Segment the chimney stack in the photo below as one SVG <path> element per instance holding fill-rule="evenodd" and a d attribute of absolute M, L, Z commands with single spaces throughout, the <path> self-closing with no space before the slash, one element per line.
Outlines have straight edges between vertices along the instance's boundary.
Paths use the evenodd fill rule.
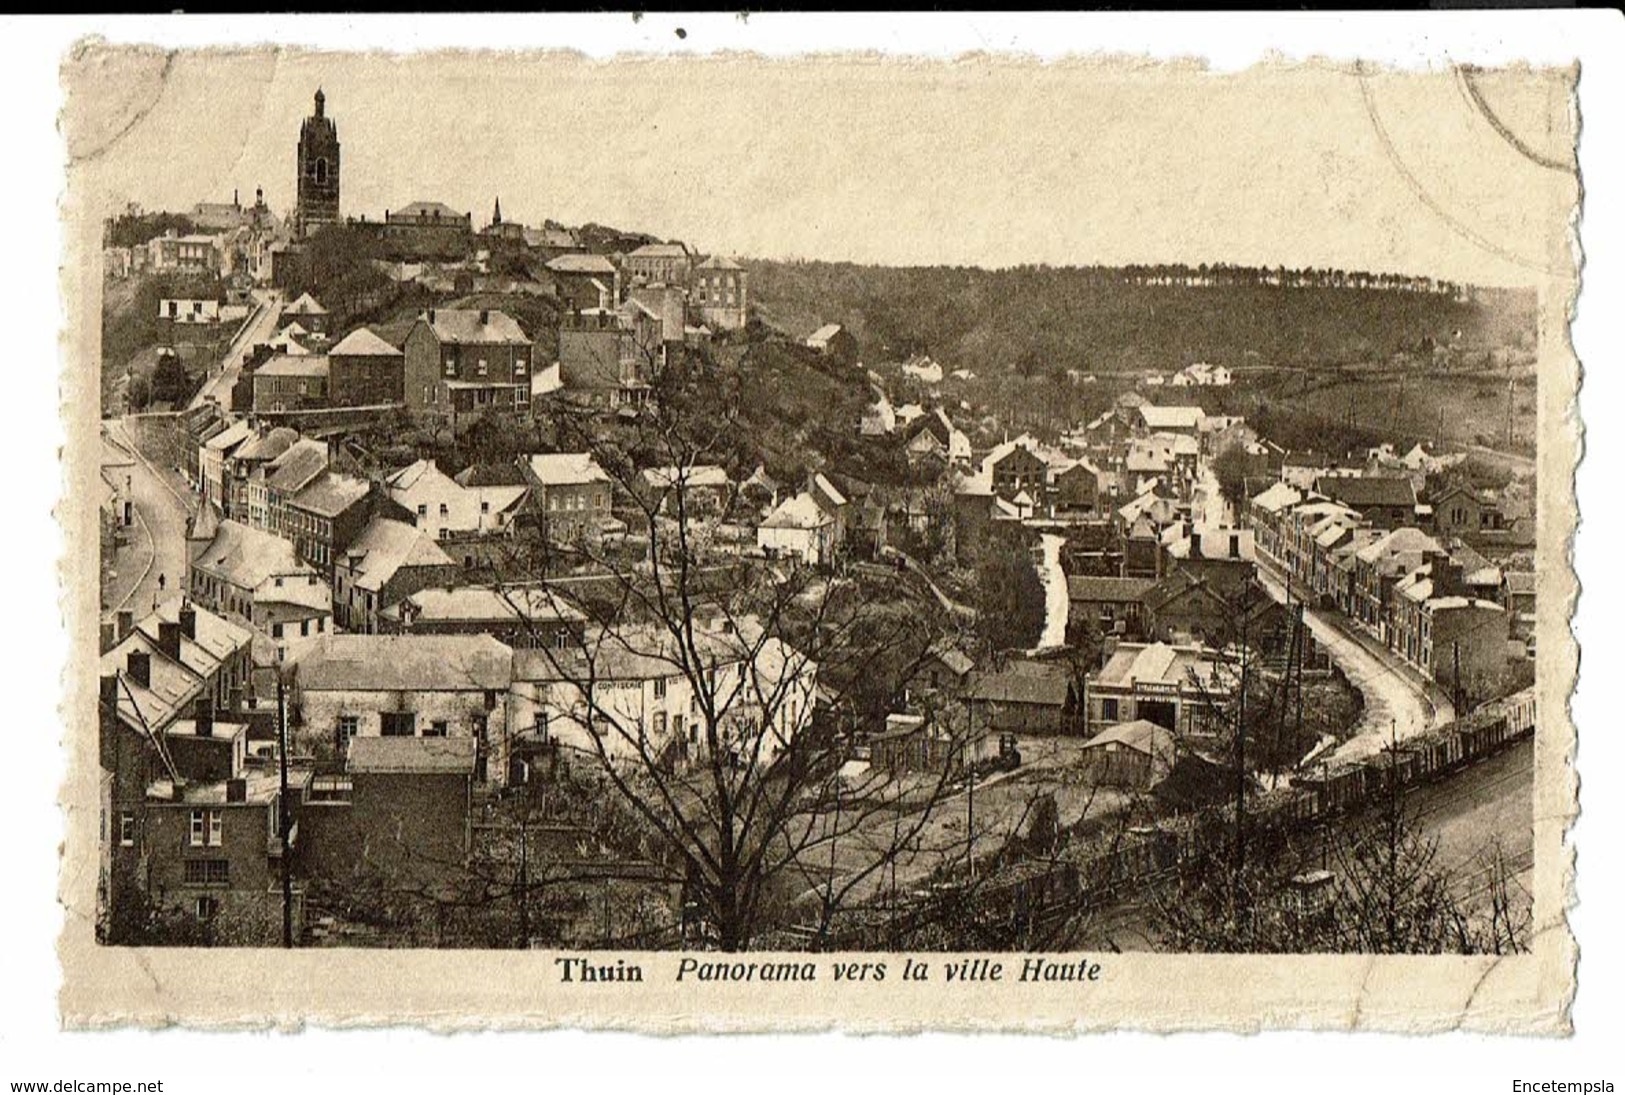
<path fill-rule="evenodd" d="M 178 621 L 181 632 L 187 639 L 196 641 L 196 610 L 190 602 L 183 602 L 178 614 Z"/>
<path fill-rule="evenodd" d="M 236 777 L 226 780 L 226 803 L 245 803 L 247 799 L 247 779 Z"/>
<path fill-rule="evenodd" d="M 195 705 L 194 716 L 196 735 L 201 738 L 209 738 L 213 737 L 214 721 L 213 701 L 211 696 L 203 696 L 198 698 Z"/>
<path fill-rule="evenodd" d="M 119 689 L 119 682 L 116 674 L 106 674 L 99 677 L 99 700 L 102 705 L 110 710 L 116 708 Z"/>
<path fill-rule="evenodd" d="M 134 627 L 133 610 L 121 610 L 116 613 L 115 620 L 116 624 L 115 633 L 115 642 L 122 642 L 130 633 Z"/>
<path fill-rule="evenodd" d="M 143 651 L 132 651 L 127 655 L 126 664 L 126 671 L 131 679 L 142 688 L 151 688 L 151 677 L 150 654 Z"/>
<path fill-rule="evenodd" d="M 158 645 L 161 652 L 171 660 L 176 662 L 180 662 L 181 638 L 181 628 L 179 624 L 165 621 L 160 621 L 159 626 Z"/>

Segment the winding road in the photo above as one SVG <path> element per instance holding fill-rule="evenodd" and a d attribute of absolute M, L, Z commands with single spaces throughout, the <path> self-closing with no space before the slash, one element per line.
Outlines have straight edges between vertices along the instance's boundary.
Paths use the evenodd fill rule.
<path fill-rule="evenodd" d="M 183 588 L 187 571 L 186 528 L 194 505 L 192 497 L 179 473 L 156 466 L 135 446 L 125 419 L 104 420 L 103 428 L 109 443 L 130 454 L 134 461 L 130 473 L 130 494 L 139 531 L 117 557 L 115 574 L 106 595 L 107 611 L 132 610 L 139 617 L 153 609 L 162 593 Z"/>

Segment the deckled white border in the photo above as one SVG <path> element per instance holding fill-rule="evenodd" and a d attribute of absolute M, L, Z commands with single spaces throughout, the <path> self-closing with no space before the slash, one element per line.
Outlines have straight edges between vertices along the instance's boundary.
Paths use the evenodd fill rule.
<path fill-rule="evenodd" d="M 984 20 L 948 18 L 923 26 L 865 17 L 846 23 L 815 21 L 783 24 L 734 43 L 724 43 L 726 28 L 718 26 L 714 38 L 702 35 L 700 19 L 675 16 L 649 16 L 636 28 L 614 27 L 611 20 L 587 24 L 592 33 L 580 34 L 569 25 L 505 19 L 482 21 L 461 17 L 394 28 L 369 20 L 342 18 L 292 24 L 287 20 L 199 20 L 181 25 L 180 32 L 151 20 L 134 20 L 96 27 L 110 40 L 161 40 L 174 45 L 217 43 L 223 41 L 276 41 L 334 47 L 491 46 L 555 45 L 564 40 L 591 53 L 601 49 L 645 49 L 665 45 L 669 28 L 683 24 L 691 31 L 685 48 L 748 48 L 769 52 L 822 47 L 824 34 L 838 35 L 829 46 L 893 48 L 900 43 L 911 53 L 946 43 L 948 53 L 968 48 L 1017 48 L 1039 53 L 1076 48 L 1120 50 L 1166 56 L 1202 53 L 1220 68 L 1243 65 L 1257 59 L 1257 42 L 1267 40 L 1288 57 L 1365 55 L 1405 63 L 1426 57 L 1427 43 L 1448 37 L 1454 59 L 1490 64 L 1518 58 L 1556 62 L 1578 55 L 1586 66 L 1583 88 L 1586 131 L 1581 153 L 1588 193 L 1586 236 L 1591 241 L 1620 240 L 1618 220 L 1607 201 L 1617 191 L 1618 151 L 1606 163 L 1593 153 L 1592 141 L 1611 138 L 1617 151 L 1617 126 L 1594 105 L 1625 101 L 1619 78 L 1619 21 L 1607 13 L 1548 13 L 1443 13 L 1359 19 L 1333 16 L 1276 17 L 1248 20 L 1232 16 L 1106 17 L 1082 24 L 1083 34 L 1062 35 L 1060 25 L 1047 21 L 1031 22 L 1004 15 Z M 1355 1076 L 1337 1066 L 1324 1041 L 1305 1049 L 1294 1064 L 1291 1049 L 1304 1041 L 1288 1037 L 1272 1039 L 1272 1055 L 1287 1049 L 1286 1059 L 1272 1061 L 1271 1071 L 1278 1075 L 1314 1075 L 1317 1085 L 1334 1090 L 1370 1090 L 1379 1060 L 1404 1068 L 1413 1050 L 1406 1039 L 1384 1038 L 1380 1052 L 1373 1043 L 1378 1039 L 1361 1039 L 1358 1054 L 1365 1067 Z M 1587 642 L 1587 666 L 1593 668 L 1611 660 L 1611 639 L 1598 624 L 1589 625 L 1596 635 L 1586 635 L 1588 621 L 1625 618 L 1611 611 L 1617 605 L 1601 565 L 1593 575 L 1587 565 L 1591 555 L 1610 562 L 1608 547 L 1621 542 L 1611 535 L 1612 514 L 1593 510 L 1578 543 L 1577 560 L 1586 588 L 1579 624 L 1582 638 Z M 1617 249 L 1611 255 L 1599 242 L 1592 242 L 1585 275 L 1586 291 L 1574 337 L 1582 359 L 1595 362 L 1618 356 L 1617 307 L 1589 317 L 1585 301 L 1625 299 L 1619 288 Z M 9 973 L 41 991 L 28 995 L 33 1007 L 17 1009 L 15 1022 L 4 1023 L 6 1050 L 18 1049 L 26 1032 L 48 1032 L 51 1006 L 46 1002 L 54 991 L 54 970 L 35 971 L 35 956 L 48 968 L 51 960 L 45 941 L 54 934 L 55 917 L 47 915 L 46 930 L 26 936 L 41 944 L 8 948 Z M 6 47 L 46 60 L 43 73 L 10 63 L 6 67 L 13 82 L 24 71 L 34 90 L 26 96 L 11 96 L 14 108 L 55 100 L 54 58 L 68 41 L 91 28 L 81 20 L 73 24 L 34 24 L 28 35 L 9 36 Z M 6 774 L 8 793 L 20 773 L 27 774 L 31 826 L 55 825 L 51 789 L 56 783 L 44 775 L 61 770 L 48 734 L 11 742 Z M 751 1067 L 774 1063 L 773 1073 L 790 1076 L 815 1074 L 823 1087 L 835 1078 L 810 1064 L 826 1054 L 801 1041 L 811 1051 L 794 1055 L 810 1067 L 800 1070 L 784 1056 L 790 1051 L 784 1039 L 773 1039 L 770 1047 L 761 1040 L 749 1040 L 729 1047 L 728 1072 L 741 1079 L 751 1074 Z M 1577 833 L 1581 841 L 1616 797 L 1599 790 L 1618 765 L 1613 762 L 1614 738 L 1583 739 L 1581 759 L 1587 773 L 1586 817 Z M 1592 449 L 1580 476 L 1583 505 L 1589 492 L 1606 498 L 1613 493 L 1614 475 L 1623 465 L 1610 455 L 1608 431 L 1591 436 Z M 7 646 L 8 665 L 46 666 L 41 671 L 19 673 L 14 679 L 43 681 L 49 678 L 52 657 L 62 655 L 33 628 L 26 642 L 19 642 L 16 628 Z M 1582 908 L 1573 918 L 1585 948 L 1581 1002 L 1575 1015 L 1585 1029 L 1585 983 L 1605 985 L 1615 979 L 1606 965 L 1607 940 L 1589 938 L 1585 929 L 1587 918 Z M 21 449 L 31 457 L 7 462 L 7 466 L 37 473 L 41 467 L 36 449 L 50 450 L 57 434 L 51 426 L 54 416 L 25 412 L 17 417 L 33 423 L 33 428 L 12 438 L 34 447 Z M 1461 1079 L 1482 1068 L 1499 1088 L 1508 1077 L 1500 1044 L 1476 1042 L 1467 1056 L 1451 1074 Z M 1146 1038 L 1129 1039 L 1117 1061 L 1142 1066 L 1148 1056 L 1166 1061 L 1174 1048 Z M 1616 379 L 1594 372 L 1588 376 L 1582 399 L 1588 407 L 1625 405 L 1609 397 Z M 344 1057 L 367 1051 L 354 1043 L 367 1042 L 374 1053 L 384 1046 L 417 1043 L 422 1038 L 396 1034 L 346 1036 Z M 17 712 L 35 726 L 51 725 L 55 698 L 29 692 Z M 25 501 L 53 494 L 51 476 L 20 474 L 14 504 L 27 509 Z M 1584 875 L 1582 894 L 1596 909 L 1610 903 L 1608 871 Z M 967 1060 L 983 1055 L 986 1040 L 929 1039 L 930 1045 L 917 1047 L 938 1058 L 956 1043 L 968 1050 Z M 14 353 L 37 360 L 50 359 L 50 346 L 36 350 L 32 341 L 41 331 L 12 331 Z M 1214 1074 L 1204 1060 L 1204 1051 L 1189 1040 L 1181 1040 L 1192 1047 L 1187 1064 L 1221 1091 L 1226 1087 L 1223 1073 Z M 22 589 L 17 599 L 28 598 L 20 614 L 25 620 L 42 621 L 48 637 L 52 612 L 33 612 L 39 598 Z M 627 1045 L 637 1040 L 620 1039 L 615 1047 L 596 1039 L 589 1049 L 595 1059 L 621 1059 Z M 131 1062 L 149 1039 L 121 1034 L 107 1040 L 117 1042 L 124 1062 Z M 580 1036 L 553 1035 L 547 1055 L 551 1059 L 581 1046 Z M 15 543 L 47 548 L 55 532 L 46 522 L 32 535 L 20 534 Z M 21 161 L 50 165 L 56 154 L 48 141 L 25 159 L 13 159 L 13 171 Z M 1041 1048 L 1029 1041 L 1015 1048 L 1025 1073 Z M 1576 720 L 1586 727 L 1590 703 L 1583 684 L 1575 703 Z M 48 291 L 44 305 L 19 304 L 17 315 L 48 315 L 51 311 Z M 240 1054 L 221 1046 L 220 1061 L 232 1057 L 234 1080 L 245 1072 Z M 41 385 L 27 383 L 27 377 L 17 380 L 17 400 L 32 399 Z M 33 901 L 7 911 L 8 929 L 36 907 Z M 152 1063 L 172 1064 L 177 1041 L 168 1036 L 169 1049 L 153 1055 Z M 300 1056 L 336 1040 L 331 1036 L 310 1036 Z M 55 856 L 48 862 L 50 882 L 32 888 L 28 893 L 54 892 Z M 512 1052 L 483 1037 L 481 1052 L 500 1056 Z M 1538 1049 L 1520 1046 L 1516 1057 L 1553 1056 Z M 1604 907 L 1597 926 L 1604 930 L 1617 919 Z M 8 794 L 3 800 L 8 822 L 14 805 L 24 800 Z M 50 408 L 55 400 L 48 395 L 23 407 Z M 1600 706 L 1591 726 L 1613 722 Z M 15 884 L 33 878 L 31 858 L 27 875 L 6 875 Z M 784 45 L 775 48 L 772 35 L 789 28 Z M 771 16 L 752 17 L 753 31 L 771 22 Z M 843 1054 L 858 1054 L 860 1045 L 849 1043 L 840 1047 Z M 720 1079 L 713 1072 L 700 1078 L 709 1087 Z M 30 828 L 13 824 L 6 829 L 13 834 L 28 832 Z M 13 864 L 15 843 L 5 852 L 7 868 Z M 34 222 L 50 237 L 50 219 Z M 1251 1087 L 1254 1076 L 1246 1073 L 1235 1080 Z M 39 1050 L 42 1040 L 29 1037 L 27 1049 Z M 52 238 L 40 253 L 53 254 L 55 242 Z M 10 1013 L 15 998 L 9 991 L 4 1000 Z M 188 1046 L 186 1054 L 195 1058 L 200 1047 Z M 34 279 L 35 288 L 50 288 L 43 279 Z M 1609 840 L 1611 826 L 1600 835 L 1600 842 Z M 30 296 L 12 296 L 13 301 L 31 302 Z M 21 660 L 22 651 L 33 652 L 30 661 Z M 857 1073 L 878 1080 L 880 1073 Z M 1147 35 L 1157 35 L 1155 44 L 1146 42 Z M 878 1055 L 863 1053 L 874 1064 Z M 1394 34 L 1404 36 L 1395 48 Z M 1098 1061 L 1101 1049 L 1091 1048 Z M 1572 1068 L 1555 1074 L 1570 1075 Z"/>

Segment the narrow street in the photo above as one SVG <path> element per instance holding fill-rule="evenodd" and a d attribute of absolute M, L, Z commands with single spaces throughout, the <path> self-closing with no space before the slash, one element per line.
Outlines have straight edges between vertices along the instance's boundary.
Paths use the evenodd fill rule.
<path fill-rule="evenodd" d="M 276 323 L 281 311 L 281 293 L 275 290 L 264 291 L 255 290 L 258 310 L 227 348 L 219 365 L 212 369 L 197 395 L 192 400 L 190 406 L 197 407 L 210 400 L 225 410 L 230 410 L 231 395 L 241 371 L 243 357 L 252 346 L 268 341 L 276 332 Z"/>
<path fill-rule="evenodd" d="M 1041 649 L 1064 646 L 1069 612 L 1069 601 L 1067 580 L 1060 561 L 1060 549 L 1065 541 L 1063 537 L 1049 532 L 1041 537 L 1042 561 L 1038 569 L 1045 593 L 1045 622 L 1037 647 Z"/>
<path fill-rule="evenodd" d="M 1328 755 L 1328 759 L 1340 761 L 1355 760 L 1376 754 L 1393 740 L 1401 741 L 1455 718 L 1448 700 L 1393 654 L 1354 630 L 1354 626 L 1335 613 L 1305 604 L 1304 617 L 1310 632 L 1364 699 L 1364 709 L 1349 738 Z M 1270 595 L 1283 604 L 1287 602 L 1286 586 L 1273 567 L 1259 565 L 1259 579 Z"/>
<path fill-rule="evenodd" d="M 159 597 L 161 576 L 164 581 L 164 593 L 183 588 L 186 574 L 186 526 L 194 504 L 183 478 L 171 469 L 157 467 L 132 444 L 124 419 L 111 419 L 102 423 L 109 442 L 131 455 L 134 460 L 130 473 L 130 493 L 134 503 L 136 527 L 115 562 L 116 575 L 106 596 L 108 612 L 128 608 L 139 617 L 152 610 Z"/>

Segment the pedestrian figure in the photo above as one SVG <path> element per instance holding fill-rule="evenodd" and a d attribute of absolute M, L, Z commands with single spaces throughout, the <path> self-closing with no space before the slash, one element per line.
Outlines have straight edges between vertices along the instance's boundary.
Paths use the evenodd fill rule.
<path fill-rule="evenodd" d="M 162 593 L 166 586 L 166 577 L 162 572 L 159 577 L 159 588 Z"/>

